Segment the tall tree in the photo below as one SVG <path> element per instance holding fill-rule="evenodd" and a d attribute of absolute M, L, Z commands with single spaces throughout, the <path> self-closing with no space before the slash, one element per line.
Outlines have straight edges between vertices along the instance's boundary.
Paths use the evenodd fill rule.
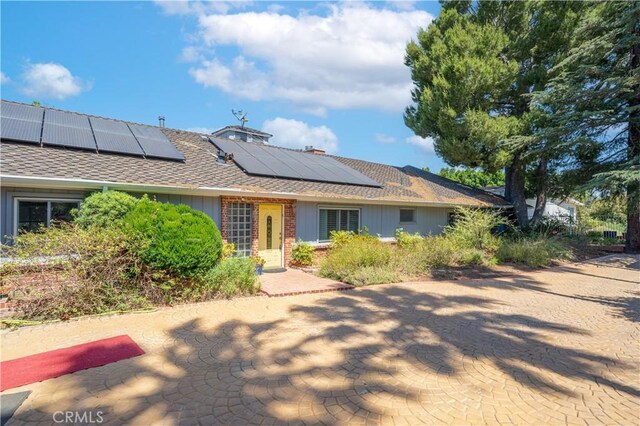
<path fill-rule="evenodd" d="M 504 167 L 506 176 L 506 198 L 513 203 L 519 225 L 525 228 L 528 224 L 525 186 L 528 173 L 536 182 L 535 189 L 539 204 L 534 221 L 541 216 L 544 206 L 550 162 L 561 156 L 558 152 L 545 149 L 546 141 L 536 136 L 547 112 L 533 106 L 530 94 L 543 89 L 551 76 L 549 71 L 563 56 L 584 5 L 578 2 L 504 1 L 444 1 L 441 15 L 425 29 L 419 31 L 417 40 L 407 45 L 406 64 L 411 68 L 414 87 L 412 94 L 414 104 L 405 110 L 405 122 L 417 135 L 434 138 L 436 152 L 451 166 L 479 167 L 491 173 Z"/>
<path fill-rule="evenodd" d="M 626 252 L 638 252 L 640 248 L 640 2 L 610 1 L 599 3 L 585 14 L 573 37 L 572 46 L 568 56 L 551 71 L 557 73 L 544 90 L 535 94 L 533 99 L 544 109 L 555 112 L 544 133 L 559 135 L 554 141 L 554 148 L 567 151 L 569 146 L 576 153 L 590 152 L 595 161 L 581 162 L 579 156 L 567 172 L 586 176 L 591 175 L 586 187 L 597 188 L 612 193 L 627 193 L 627 228 L 625 246 Z"/>
<path fill-rule="evenodd" d="M 494 173 L 489 173 L 478 169 L 464 168 L 453 168 L 443 167 L 438 173 L 438 175 L 461 183 L 468 186 L 479 188 L 494 186 L 502 186 L 505 182 L 505 175 L 501 170 Z"/>

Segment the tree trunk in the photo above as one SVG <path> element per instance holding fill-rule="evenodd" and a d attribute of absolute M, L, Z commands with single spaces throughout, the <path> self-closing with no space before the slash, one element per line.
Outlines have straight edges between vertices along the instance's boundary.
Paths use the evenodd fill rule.
<path fill-rule="evenodd" d="M 528 227 L 528 218 L 525 194 L 525 181 L 524 168 L 520 159 L 516 157 L 510 166 L 506 169 L 505 198 L 513 205 L 516 218 L 517 224 L 522 230 Z"/>
<path fill-rule="evenodd" d="M 536 172 L 536 196 L 537 194 L 536 203 L 532 217 L 528 224 L 532 228 L 537 228 L 540 224 L 542 220 L 546 205 L 547 199 L 547 178 L 548 170 L 547 166 L 548 164 L 547 160 L 543 158 L 539 163 Z"/>
<path fill-rule="evenodd" d="M 640 249 L 640 183 L 637 179 L 633 179 L 627 186 L 627 229 L 625 241 L 625 253 L 637 253 Z M 629 105 L 630 110 L 628 140 L 628 155 L 631 160 L 632 164 L 638 166 L 640 162 L 640 108 L 640 85 L 636 85 L 635 95 L 631 97 Z M 640 67 L 640 44 L 635 44 L 631 50 L 631 60 L 630 62 L 631 72 Z M 636 26 L 635 33 L 640 32 Z"/>

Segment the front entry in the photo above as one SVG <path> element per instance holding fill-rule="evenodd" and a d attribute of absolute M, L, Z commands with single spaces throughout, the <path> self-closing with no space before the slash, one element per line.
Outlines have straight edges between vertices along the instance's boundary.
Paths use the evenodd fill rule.
<path fill-rule="evenodd" d="M 258 255 L 265 260 L 264 268 L 280 268 L 283 266 L 282 239 L 282 220 L 283 214 L 282 205 L 272 204 L 259 204 L 259 211 Z"/>

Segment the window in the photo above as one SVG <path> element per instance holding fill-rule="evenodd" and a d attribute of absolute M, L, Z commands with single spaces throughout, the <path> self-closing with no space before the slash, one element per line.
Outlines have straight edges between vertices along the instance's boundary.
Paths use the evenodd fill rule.
<path fill-rule="evenodd" d="M 80 200 L 55 200 L 33 199 L 16 199 L 16 206 L 17 210 L 15 215 L 16 219 L 15 230 L 17 234 L 24 232 L 33 232 L 37 231 L 42 227 L 48 227 L 57 223 L 64 222 L 68 222 L 72 220 L 72 210 L 80 207 Z"/>
<path fill-rule="evenodd" d="M 227 241 L 235 245 L 236 255 L 246 257 L 251 256 L 252 234 L 252 205 L 245 203 L 229 203 L 227 213 Z"/>
<path fill-rule="evenodd" d="M 416 210 L 414 209 L 400 209 L 400 222 L 403 223 L 414 223 L 415 221 L 415 216 Z"/>
<path fill-rule="evenodd" d="M 331 231 L 350 231 L 357 232 L 360 227 L 360 209 L 336 208 L 321 208 L 319 212 L 319 241 L 328 241 L 330 238 Z"/>
<path fill-rule="evenodd" d="M 448 212 L 447 219 L 447 224 L 450 225 L 454 225 L 457 219 L 457 215 L 456 212 Z"/>

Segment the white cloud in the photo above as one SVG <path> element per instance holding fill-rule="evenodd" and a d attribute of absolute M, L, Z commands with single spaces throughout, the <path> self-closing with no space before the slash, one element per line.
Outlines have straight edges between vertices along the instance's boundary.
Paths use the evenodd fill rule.
<path fill-rule="evenodd" d="M 273 135 L 269 142 L 275 145 L 297 149 L 303 149 L 308 146 L 324 150 L 328 153 L 335 153 L 338 148 L 338 139 L 331 129 L 325 126 L 321 126 L 313 127 L 302 121 L 278 117 L 272 120 L 267 120 L 263 123 L 262 130 Z"/>
<path fill-rule="evenodd" d="M 396 142 L 396 138 L 392 136 L 381 133 L 376 133 L 374 136 L 376 142 L 384 144 L 392 144 Z"/>
<path fill-rule="evenodd" d="M 391 0 L 386 2 L 389 6 L 393 7 L 399 10 L 407 11 L 414 10 L 417 2 L 416 1 L 408 0 Z"/>
<path fill-rule="evenodd" d="M 90 84 L 71 74 L 69 70 L 61 64 L 51 63 L 37 63 L 28 65 L 22 76 L 25 85 L 21 89 L 24 94 L 35 97 L 50 98 L 61 100 L 78 95 L 84 91 L 90 90 L 91 86 Z"/>
<path fill-rule="evenodd" d="M 204 134 L 209 134 L 213 133 L 216 129 L 201 127 L 191 127 L 193 128 L 189 128 L 185 129 L 186 131 Z"/>
<path fill-rule="evenodd" d="M 172 15 L 199 15 L 209 13 L 218 13 L 225 14 L 234 9 L 242 9 L 249 6 L 254 2 L 250 1 L 220 1 L 216 0 L 210 1 L 173 0 L 154 0 L 155 3 L 162 9 L 165 14 Z"/>
<path fill-rule="evenodd" d="M 327 15 L 315 15 L 308 11 L 291 16 L 274 12 L 246 12 L 230 14 L 202 12 L 198 14 L 199 30 L 194 49 L 186 51 L 193 60 L 195 50 L 205 55 L 189 72 L 203 86 L 216 88 L 239 97 L 254 100 L 288 100 L 304 110 L 323 115 L 327 109 L 373 108 L 400 113 L 410 102 L 410 71 L 404 64 L 405 44 L 415 36 L 418 28 L 427 26 L 433 17 L 425 11 L 405 11 L 378 9 L 363 3 L 346 3 L 327 5 Z M 240 53 L 230 60 L 222 60 L 215 50 L 221 46 L 237 47 Z"/>
<path fill-rule="evenodd" d="M 10 82 L 11 80 L 7 75 L 2 72 L 0 72 L 0 84 L 5 84 Z"/>
<path fill-rule="evenodd" d="M 406 142 L 410 144 L 414 145 L 418 147 L 424 151 L 430 153 L 434 153 L 434 142 L 431 137 L 423 138 L 419 136 L 415 135 L 410 137 L 406 138 Z"/>

